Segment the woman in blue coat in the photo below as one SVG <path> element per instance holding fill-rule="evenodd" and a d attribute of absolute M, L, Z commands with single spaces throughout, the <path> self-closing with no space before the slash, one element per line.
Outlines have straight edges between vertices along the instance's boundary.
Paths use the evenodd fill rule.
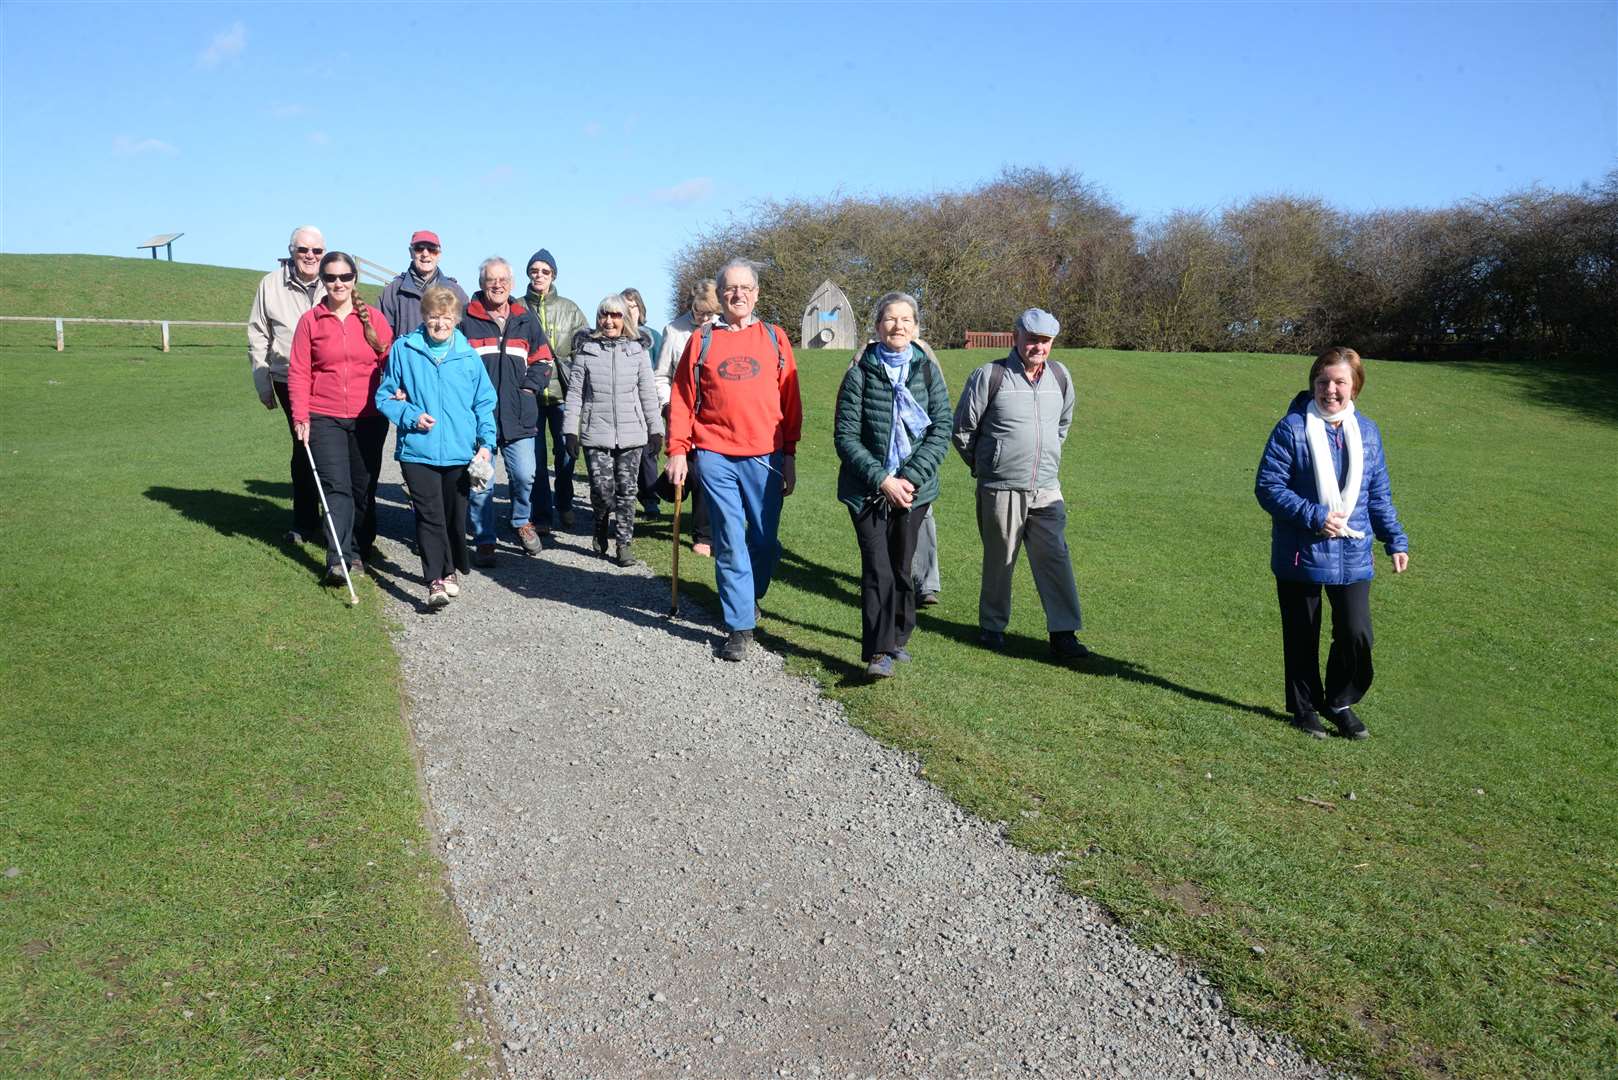
<path fill-rule="evenodd" d="M 1272 559 L 1282 620 L 1287 706 L 1299 728 L 1315 737 L 1327 736 L 1318 714 L 1325 710 L 1344 737 L 1364 739 L 1369 731 L 1352 709 L 1369 689 L 1373 676 L 1369 588 L 1374 573 L 1371 535 L 1383 542 L 1397 574 L 1408 568 L 1408 540 L 1394 508 L 1379 428 L 1353 404 L 1364 384 L 1364 367 L 1355 350 L 1336 346 L 1319 355 L 1310 370 L 1310 389 L 1298 394 L 1272 432 L 1258 468 L 1255 486 L 1258 502 L 1272 516 Z M 1322 587 L 1332 607 L 1332 638 L 1323 686 L 1319 668 L 1320 605 Z"/>
<path fill-rule="evenodd" d="M 421 301 L 423 324 L 394 342 L 375 398 L 376 406 L 399 429 L 395 452 L 411 496 L 430 609 L 442 607 L 460 592 L 459 576 L 471 570 L 465 529 L 469 492 L 467 466 L 475 457 L 488 461 L 496 443 L 495 410 L 498 398 L 481 359 L 457 327 L 460 314 L 460 299 L 449 289 L 435 284 L 424 291 Z"/>

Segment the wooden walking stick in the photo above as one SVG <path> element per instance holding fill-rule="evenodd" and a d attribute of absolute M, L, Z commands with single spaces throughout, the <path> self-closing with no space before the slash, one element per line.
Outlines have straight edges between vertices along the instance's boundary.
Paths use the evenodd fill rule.
<path fill-rule="evenodd" d="M 681 509 L 683 501 L 683 482 L 675 485 L 674 508 L 672 527 L 673 543 L 671 585 L 671 603 L 670 616 L 675 617 L 679 615 L 678 602 L 679 556 L 681 542 L 680 525 Z"/>

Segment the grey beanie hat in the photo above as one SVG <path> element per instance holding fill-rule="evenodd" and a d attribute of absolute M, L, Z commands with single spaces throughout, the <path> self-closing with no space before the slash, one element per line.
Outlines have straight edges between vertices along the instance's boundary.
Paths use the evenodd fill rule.
<path fill-rule="evenodd" d="M 1018 329 L 1029 335 L 1054 338 L 1059 334 L 1060 324 L 1054 315 L 1042 309 L 1030 308 L 1021 313 L 1015 322 Z"/>

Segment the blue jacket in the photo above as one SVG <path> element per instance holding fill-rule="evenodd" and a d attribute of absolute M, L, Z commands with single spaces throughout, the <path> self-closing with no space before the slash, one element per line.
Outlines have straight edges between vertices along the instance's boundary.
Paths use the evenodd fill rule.
<path fill-rule="evenodd" d="M 397 426 L 396 456 L 397 460 L 440 466 L 463 465 L 471 461 L 480 446 L 495 449 L 496 435 L 494 418 L 497 396 L 484 364 L 459 330 L 454 331 L 448 352 L 440 363 L 431 356 L 423 329 L 418 328 L 393 342 L 375 398 L 376 407 Z M 415 424 L 422 411 L 434 416 L 435 423 L 429 432 L 416 431 Z M 393 400 L 393 393 L 402 387 L 408 400 Z"/>
<path fill-rule="evenodd" d="M 1280 579 L 1338 585 L 1371 579 L 1374 575 L 1372 537 L 1382 540 L 1388 553 L 1408 551 L 1408 540 L 1394 508 L 1379 427 L 1365 415 L 1357 412 L 1364 453 L 1363 479 L 1357 503 L 1349 514 L 1348 526 L 1366 534 L 1362 539 L 1324 537 L 1319 534 L 1329 511 L 1318 495 L 1305 429 L 1305 411 L 1312 394 L 1300 391 L 1270 435 L 1257 471 L 1255 491 L 1259 503 L 1272 517 L 1272 571 Z M 1342 475 L 1342 452 L 1333 444 L 1334 468 Z"/>

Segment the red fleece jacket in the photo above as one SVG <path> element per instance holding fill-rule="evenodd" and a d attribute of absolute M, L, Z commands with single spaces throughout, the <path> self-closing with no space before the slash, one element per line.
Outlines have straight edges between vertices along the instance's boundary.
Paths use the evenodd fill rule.
<path fill-rule="evenodd" d="M 801 435 L 802 411 L 797 369 L 790 343 L 781 327 L 775 327 L 781 357 L 761 320 L 736 331 L 719 328 L 712 330 L 709 349 L 701 364 L 701 409 L 696 411 L 696 360 L 702 345 L 702 332 L 694 333 L 686 345 L 671 385 L 668 454 L 686 454 L 693 446 L 731 456 L 758 456 L 781 450 L 793 455 Z"/>
<path fill-rule="evenodd" d="M 314 414 L 347 419 L 377 414 L 373 397 L 381 378 L 381 368 L 393 339 L 393 331 L 378 308 L 366 306 L 380 346 L 373 351 L 365 339 L 363 324 L 353 310 L 340 321 L 324 303 L 317 303 L 296 325 L 289 361 L 287 381 L 293 422 L 304 423 Z"/>

